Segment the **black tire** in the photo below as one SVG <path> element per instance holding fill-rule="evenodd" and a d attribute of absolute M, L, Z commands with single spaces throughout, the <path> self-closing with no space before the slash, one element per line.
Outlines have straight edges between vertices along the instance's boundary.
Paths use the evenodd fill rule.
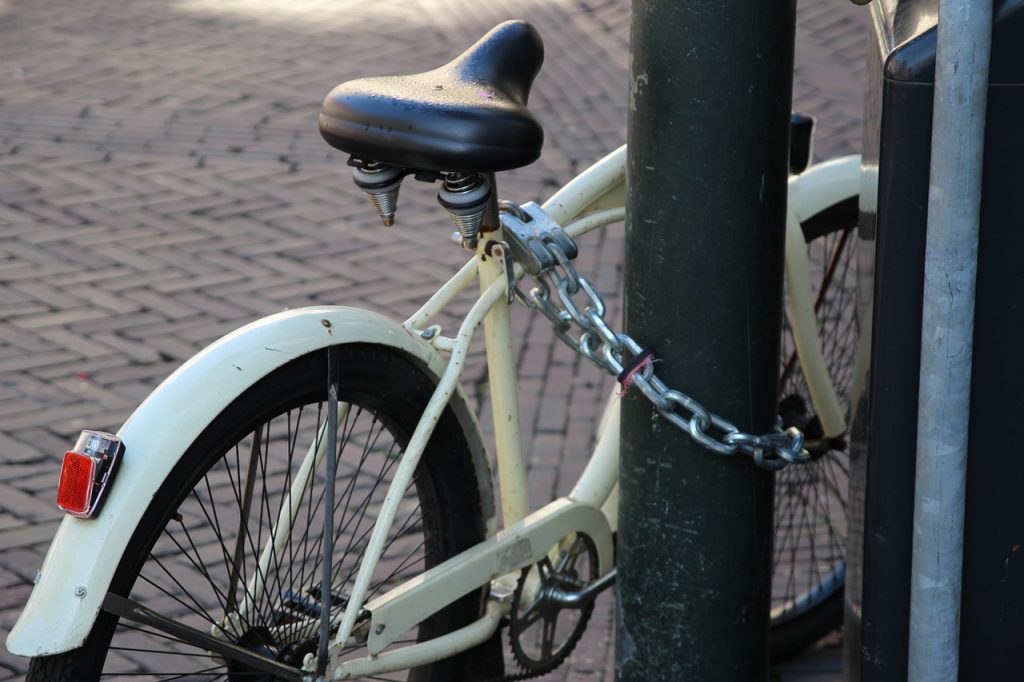
<path fill-rule="evenodd" d="M 790 326 L 784 322 L 780 387 L 780 413 L 786 426 L 798 426 L 807 434 L 815 460 L 803 466 L 790 466 L 775 475 L 775 530 L 771 632 L 771 659 L 783 661 L 840 627 L 843 615 L 849 462 L 846 437 L 825 441 L 796 355 Z M 802 226 L 808 246 L 816 312 L 826 364 L 843 408 L 847 410 L 858 329 L 856 310 L 856 257 L 858 201 L 854 196 L 807 218 Z"/>
<path fill-rule="evenodd" d="M 116 571 L 110 591 L 131 598 L 160 613 L 210 633 L 212 623 L 235 610 L 225 603 L 241 601 L 294 475 L 319 427 L 326 422 L 327 350 L 302 356 L 258 381 L 217 416 L 184 455 L 150 505 Z M 347 581 L 351 581 L 393 469 L 434 388 L 433 381 L 396 350 L 371 345 L 340 345 L 339 399 L 352 407 L 339 422 L 335 563 L 336 580 L 331 595 L 332 611 L 341 612 Z M 469 447 L 450 408 L 441 418 L 403 501 L 370 593 L 378 592 L 481 541 L 486 536 L 482 505 Z M 319 463 L 311 495 L 305 495 L 287 542 L 267 571 L 266 583 L 245 623 L 230 623 L 231 640 L 259 653 L 297 666 L 311 645 L 309 632 L 297 632 L 318 611 L 324 462 Z M 200 650 L 168 639 L 166 635 L 102 612 L 85 644 L 73 652 L 32 660 L 27 680 L 82 682 L 112 675 L 139 672 L 139 679 L 194 679 L 186 674 L 203 672 L 196 679 L 271 680 L 235 662 L 218 660 Z M 455 680 L 480 679 L 503 674 L 498 636 L 476 650 L 420 669 L 373 679 Z M 454 630 L 481 616 L 483 590 L 467 595 L 422 624 L 415 636 L 425 638 Z M 246 488 L 253 488 L 247 522 L 242 523 Z"/>

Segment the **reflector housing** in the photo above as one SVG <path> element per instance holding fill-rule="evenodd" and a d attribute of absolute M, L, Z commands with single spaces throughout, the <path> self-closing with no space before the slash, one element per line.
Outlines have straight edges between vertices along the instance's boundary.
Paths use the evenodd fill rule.
<path fill-rule="evenodd" d="M 57 507 L 66 513 L 79 518 L 92 518 L 98 514 L 107 491 L 112 482 L 124 451 L 124 445 L 117 437 L 105 432 L 86 430 L 81 433 L 73 449 L 65 453 L 58 486 Z"/>

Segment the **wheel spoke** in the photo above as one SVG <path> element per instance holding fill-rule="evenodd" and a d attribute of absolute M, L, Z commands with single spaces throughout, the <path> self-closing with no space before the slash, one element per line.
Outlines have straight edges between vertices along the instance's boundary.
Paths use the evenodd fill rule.
<path fill-rule="evenodd" d="M 238 660 L 254 667 L 274 674 L 287 680 L 301 681 L 302 677 L 298 670 L 288 668 L 277 662 L 247 651 L 243 647 L 223 641 L 211 635 L 166 617 L 131 600 L 108 593 L 103 602 L 103 609 L 120 617 L 143 624 L 177 638 L 190 645 L 219 654 L 231 660 Z"/>

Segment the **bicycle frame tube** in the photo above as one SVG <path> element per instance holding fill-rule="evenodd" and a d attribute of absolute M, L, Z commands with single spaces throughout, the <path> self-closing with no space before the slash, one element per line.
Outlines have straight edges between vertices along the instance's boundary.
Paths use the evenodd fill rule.
<path fill-rule="evenodd" d="M 484 320 L 485 342 L 501 500 L 504 528 L 522 520 L 529 512 L 528 485 L 522 453 L 521 431 L 518 404 L 518 390 L 509 306 L 506 298 L 502 296 L 490 310 Z M 490 286 L 498 287 L 505 293 L 505 273 L 497 257 L 478 256 L 481 290 L 485 293 Z M 497 232 L 487 234 L 501 241 L 500 227 Z"/>
<path fill-rule="evenodd" d="M 373 572 L 379 560 L 389 531 L 404 493 L 410 482 L 427 443 L 442 412 L 455 391 L 465 364 L 469 344 L 475 331 L 486 314 L 505 293 L 502 281 L 496 281 L 488 288 L 466 316 L 459 330 L 457 340 L 448 364 L 407 446 L 389 487 L 373 530 L 334 643 L 336 647 L 347 642 L 365 598 Z"/>
<path fill-rule="evenodd" d="M 566 225 L 569 221 L 593 208 L 619 208 L 624 206 L 624 193 L 626 154 L 626 144 L 617 149 L 604 157 L 571 181 L 543 203 L 542 207 L 557 224 Z"/>
<path fill-rule="evenodd" d="M 599 427 L 597 443 L 585 469 L 569 495 L 570 499 L 598 507 L 606 504 L 618 478 L 619 466 L 619 440 L 620 436 L 619 421 L 620 403 L 617 392 L 613 392 L 609 399 Z M 617 517 L 617 505 L 610 509 L 604 508 L 610 524 L 615 528 Z"/>

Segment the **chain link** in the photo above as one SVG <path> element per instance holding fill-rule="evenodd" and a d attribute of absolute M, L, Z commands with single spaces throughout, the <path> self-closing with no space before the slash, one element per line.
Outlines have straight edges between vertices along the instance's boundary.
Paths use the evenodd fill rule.
<path fill-rule="evenodd" d="M 522 304 L 538 311 L 551 321 L 558 338 L 603 371 L 617 377 L 626 390 L 637 389 L 655 406 L 659 414 L 708 450 L 727 457 L 740 452 L 751 456 L 758 467 L 770 470 L 780 470 L 788 465 L 809 462 L 812 456 L 803 448 L 804 435 L 796 427 L 782 429 L 781 418 L 772 432 L 761 435 L 745 433 L 726 419 L 711 412 L 694 398 L 680 391 L 668 388 L 654 373 L 652 355 L 630 336 L 615 332 L 604 319 L 606 309 L 603 299 L 589 280 L 577 272 L 563 248 L 553 239 L 544 238 L 545 232 L 537 235 L 554 264 L 532 276 L 537 285 L 525 294 L 517 285 L 512 293 Z M 582 309 L 573 299 L 582 293 Z M 574 325 L 580 330 L 578 338 L 571 333 Z M 562 307 L 552 297 L 553 290 Z"/>

